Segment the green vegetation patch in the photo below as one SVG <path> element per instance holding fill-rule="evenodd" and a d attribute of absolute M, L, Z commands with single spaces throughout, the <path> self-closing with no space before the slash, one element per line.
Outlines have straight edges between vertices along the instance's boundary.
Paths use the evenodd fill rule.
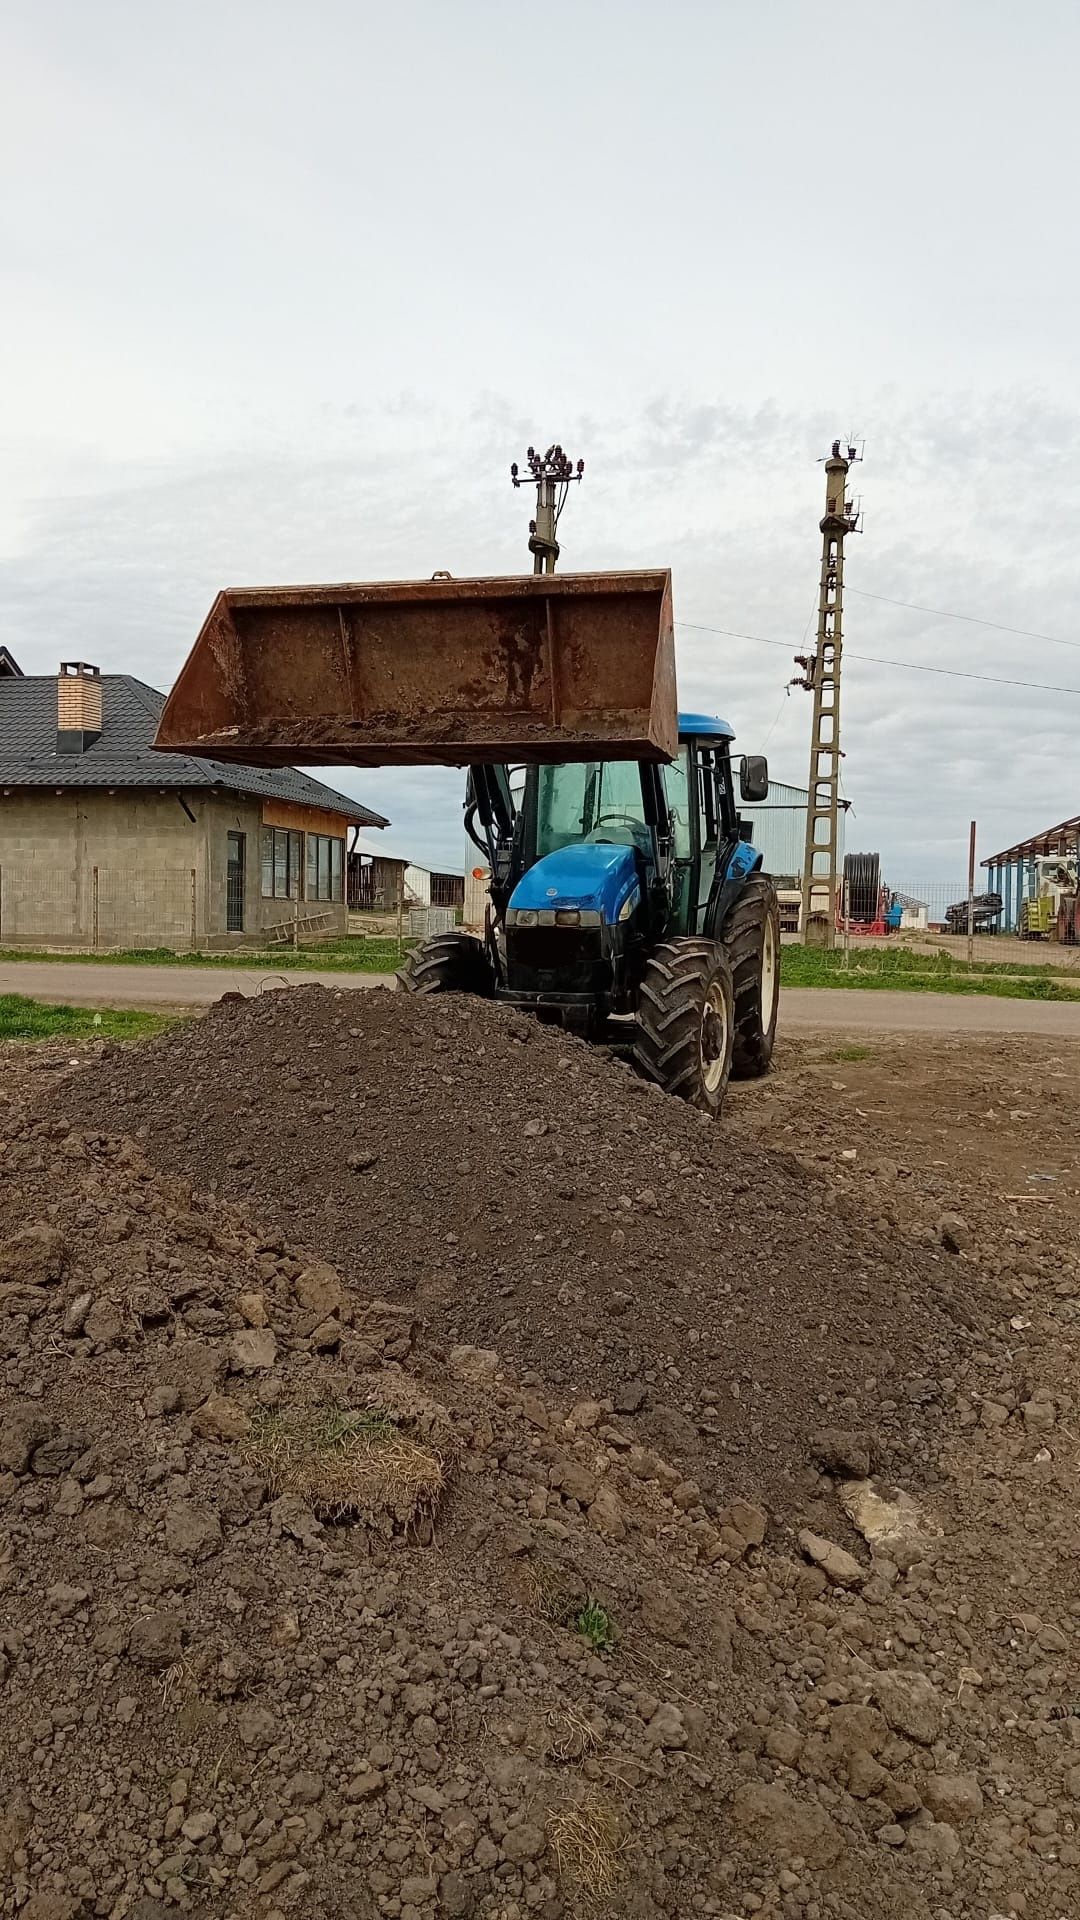
<path fill-rule="evenodd" d="M 158 1033 L 170 1022 L 159 1014 L 131 1009 L 102 1009 L 45 1004 L 20 995 L 0 995 L 0 1041 L 37 1041 L 63 1038 L 124 1040 L 141 1038 Z"/>
<path fill-rule="evenodd" d="M 593 1597 L 589 1597 L 573 1616 L 570 1623 L 576 1632 L 585 1639 L 596 1653 L 609 1652 L 616 1645 L 618 1634 L 614 1619 L 604 1606 Z"/>
<path fill-rule="evenodd" d="M 1053 1002 L 1080 1000 L 1080 969 L 1046 966 L 1028 969 L 1014 962 L 966 961 L 948 952 L 926 953 L 907 947 L 866 947 L 854 942 L 847 956 L 841 947 L 829 951 L 795 944 L 781 947 L 781 975 L 783 984 L 792 987 L 827 987 L 986 995 Z"/>
<path fill-rule="evenodd" d="M 52 952 L 10 948 L 0 949 L 0 963 L 30 961 L 63 964 L 135 965 L 144 966 L 253 969 L 279 972 L 292 970 L 394 972 L 414 942 L 407 938 L 400 947 L 395 937 L 346 937 L 322 944 L 294 949 L 288 946 L 220 952 L 180 952 L 162 947 L 104 952 Z"/>

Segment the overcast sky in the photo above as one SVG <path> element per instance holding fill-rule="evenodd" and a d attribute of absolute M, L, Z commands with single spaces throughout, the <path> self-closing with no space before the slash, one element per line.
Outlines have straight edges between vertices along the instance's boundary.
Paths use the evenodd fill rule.
<path fill-rule="evenodd" d="M 76 656 L 168 686 L 221 585 L 526 570 L 527 502 L 507 477 L 528 442 L 559 439 L 588 469 L 562 524 L 564 566 L 672 566 L 677 618 L 784 644 L 679 633 L 681 703 L 725 714 L 746 751 L 767 747 L 774 776 L 805 784 L 811 701 L 784 689 L 816 599 L 823 483 L 819 459 L 835 435 L 865 437 L 865 533 L 849 546 L 848 587 L 1041 632 L 1042 642 L 849 595 L 843 722 L 850 845 L 881 850 L 893 885 L 963 874 L 969 818 L 978 817 L 982 853 L 1078 810 L 1080 692 L 1041 692 L 872 664 L 856 654 L 1080 690 L 1080 371 L 1077 359 L 1080 9 L 1074 0 L 878 0 L 832 11 L 815 0 L 547 0 L 540 8 L 503 0 L 186 0 L 6 0 L 0 12 L 0 365 L 0 635 L 30 672 Z M 393 849 L 461 868 L 459 776 L 391 770 L 327 776 L 393 818 Z"/>

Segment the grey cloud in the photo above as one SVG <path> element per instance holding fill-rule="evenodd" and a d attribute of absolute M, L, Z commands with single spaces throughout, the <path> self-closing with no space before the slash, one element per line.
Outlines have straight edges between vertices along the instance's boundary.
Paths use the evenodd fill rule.
<path fill-rule="evenodd" d="M 5 637 L 29 668 L 51 670 L 60 655 L 86 654 L 164 685 L 172 678 L 219 585 L 286 579 L 425 576 L 442 564 L 458 572 L 520 569 L 530 497 L 510 490 L 506 468 L 526 437 L 521 411 L 496 395 L 459 418 L 402 394 L 385 408 L 365 406 L 362 420 L 331 418 L 302 445 L 200 462 L 134 463 L 100 475 L 96 490 L 38 499 L 22 550 L 2 564 Z M 775 406 L 688 403 L 662 396 L 586 445 L 587 479 L 568 505 L 562 529 L 566 566 L 672 564 L 678 615 L 786 643 L 776 648 L 678 628 L 683 704 L 726 713 L 749 751 L 772 729 L 769 751 L 777 774 L 801 783 L 808 749 L 809 701 L 783 692 L 816 597 L 821 476 L 805 446 L 822 445 L 821 425 Z M 1072 710 L 1067 698 L 875 667 L 853 657 L 863 653 L 1080 687 L 1080 653 L 851 596 L 848 601 L 844 777 L 861 833 L 913 879 L 917 867 L 953 874 L 972 811 L 998 839 L 1070 811 Z M 858 477 L 871 506 L 868 534 L 851 544 L 847 580 L 885 594 L 1080 636 L 1080 591 L 1068 528 L 1076 489 L 1064 453 L 1080 439 L 1080 417 L 1035 408 L 1027 396 L 1000 396 L 994 407 L 972 400 L 977 430 L 964 431 L 964 402 L 936 408 L 933 437 L 922 436 L 921 409 L 879 406 L 872 452 Z M 461 864 L 460 783 L 456 775 L 391 770 L 342 776 L 342 784 L 393 818 L 394 840 L 433 864 Z M 1054 441 L 1056 500 L 1050 501 L 1036 448 Z"/>

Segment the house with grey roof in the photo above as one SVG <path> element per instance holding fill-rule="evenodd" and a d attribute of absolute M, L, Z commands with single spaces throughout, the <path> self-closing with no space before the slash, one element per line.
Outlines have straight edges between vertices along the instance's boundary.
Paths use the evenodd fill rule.
<path fill-rule="evenodd" d="M 125 947 L 222 948 L 282 937 L 291 929 L 322 933 L 345 932 L 348 847 L 359 831 L 388 825 L 381 815 L 298 770 L 225 765 L 206 758 L 157 753 L 152 746 L 165 696 L 130 674 L 104 674 L 86 662 L 63 662 L 56 676 L 24 675 L 6 648 L 0 648 L 0 944 L 105 950 Z"/>

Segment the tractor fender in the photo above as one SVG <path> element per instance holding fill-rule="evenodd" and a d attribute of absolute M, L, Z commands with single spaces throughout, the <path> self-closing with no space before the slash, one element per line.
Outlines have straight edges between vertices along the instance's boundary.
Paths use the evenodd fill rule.
<path fill-rule="evenodd" d="M 704 919 L 704 932 L 707 938 L 718 939 L 731 909 L 751 875 L 762 867 L 763 857 L 761 851 L 748 842 L 739 841 L 720 851 Z"/>

